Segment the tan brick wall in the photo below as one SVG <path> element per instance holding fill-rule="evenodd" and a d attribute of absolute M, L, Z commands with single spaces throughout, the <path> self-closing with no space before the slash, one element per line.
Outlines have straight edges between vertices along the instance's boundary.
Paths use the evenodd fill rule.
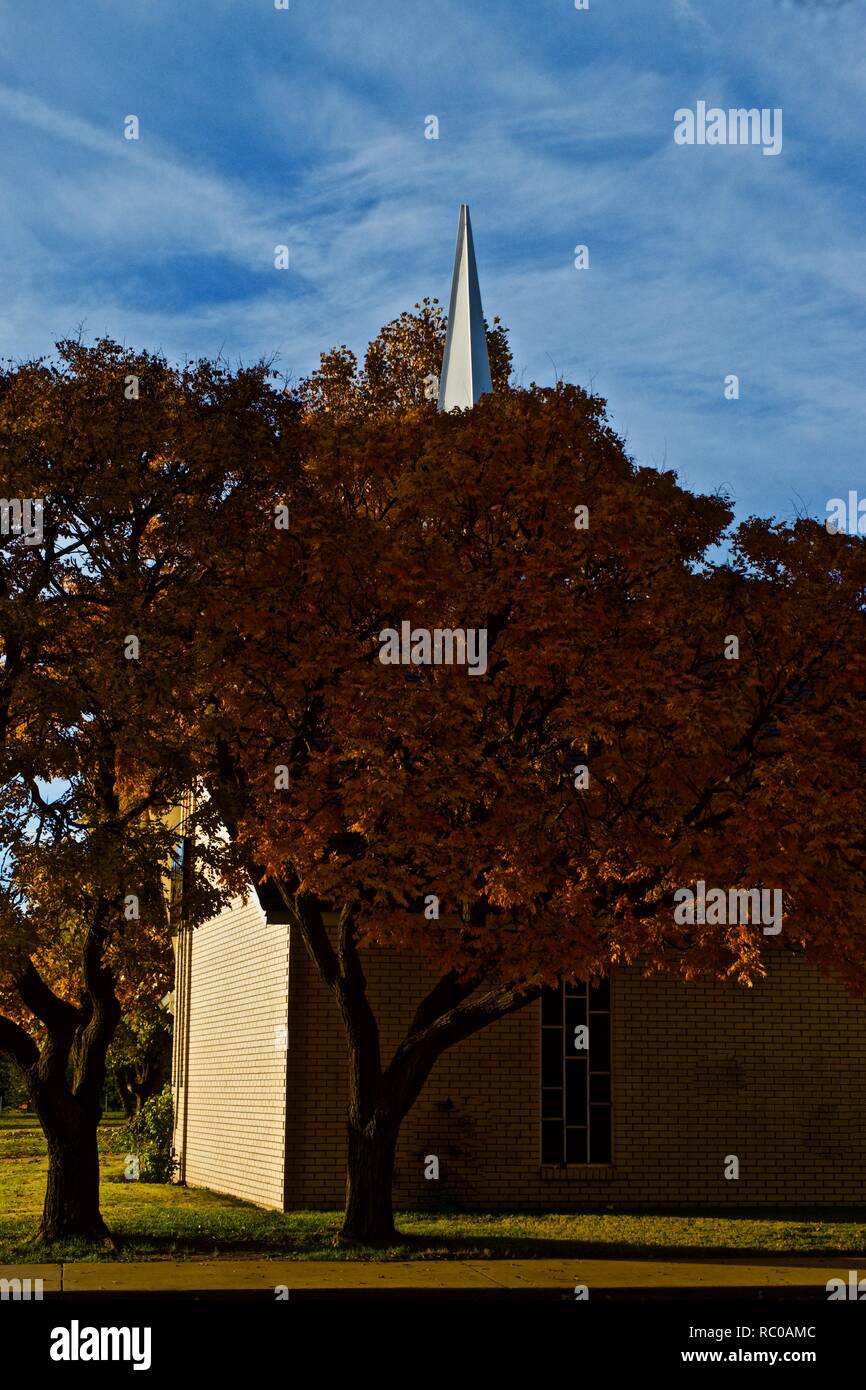
<path fill-rule="evenodd" d="M 210 922 L 179 940 L 175 997 L 175 1055 L 174 1059 L 175 1149 L 186 1158 L 182 1175 L 190 1186 L 206 1187 L 276 1208 L 283 1206 L 285 1146 L 287 1053 L 277 1030 L 286 1027 L 288 1003 L 288 927 L 268 924 L 256 900 L 251 896 L 245 905 L 239 900 Z M 184 1041 L 187 1007 L 189 1032 L 188 1067 L 185 1062 Z M 191 943 L 191 969 L 183 958 Z"/>
<path fill-rule="evenodd" d="M 394 1196 L 402 1207 L 432 1206 L 450 1201 L 472 1208 L 559 1209 L 616 1203 L 713 1206 L 864 1203 L 866 1195 L 866 1005 L 819 977 L 800 960 L 779 956 L 768 979 L 751 990 L 718 984 L 643 978 L 635 968 L 614 975 L 613 1012 L 614 1163 L 608 1168 L 543 1170 L 540 1164 L 540 1020 L 536 1003 L 444 1054 L 403 1126 Z M 301 948 L 293 951 L 287 1149 L 287 1207 L 340 1205 L 344 1195 L 345 1099 L 345 1042 L 337 1010 Z M 419 963 L 399 953 L 371 949 L 363 956 L 369 987 L 381 1025 L 385 1058 L 408 1023 L 427 977 Z M 424 1157 L 438 1154 L 441 1174 L 438 1184 L 423 1179 Z M 723 1174 L 726 1154 L 740 1157 L 740 1181 L 726 1181 Z"/>

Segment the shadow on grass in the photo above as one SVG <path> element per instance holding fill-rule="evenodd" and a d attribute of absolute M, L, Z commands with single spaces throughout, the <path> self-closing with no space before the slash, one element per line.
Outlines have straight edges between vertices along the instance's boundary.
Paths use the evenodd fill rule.
<path fill-rule="evenodd" d="M 219 1257 L 348 1260 L 525 1259 L 608 1259 L 774 1263 L 787 1259 L 810 1260 L 854 1257 L 866 1247 L 866 1219 L 862 1210 L 753 1212 L 618 1212 L 558 1214 L 551 1219 L 599 1223 L 599 1233 L 538 1235 L 509 1229 L 498 1233 L 485 1227 L 542 1220 L 540 1213 L 397 1213 L 398 1239 L 383 1247 L 336 1245 L 341 1212 L 268 1212 L 237 1199 L 219 1197 L 219 1207 L 152 1211 L 137 1219 L 107 1217 L 118 1246 L 116 1254 L 82 1240 L 23 1246 L 13 1255 L 7 1242 L 3 1259 L 25 1259 L 30 1263 Z M 686 1227 L 680 1235 L 674 1224 Z"/>

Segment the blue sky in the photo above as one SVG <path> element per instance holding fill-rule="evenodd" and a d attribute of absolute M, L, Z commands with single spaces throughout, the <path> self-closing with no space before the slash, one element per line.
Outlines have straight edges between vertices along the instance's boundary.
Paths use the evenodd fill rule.
<path fill-rule="evenodd" d="M 179 357 L 222 353 L 232 362 L 277 354 L 278 368 L 297 378 L 330 346 L 344 341 L 360 352 L 381 324 L 428 293 L 447 301 L 459 203 L 470 203 L 485 311 L 510 325 L 518 379 L 548 383 L 559 374 L 606 395 L 613 422 L 638 462 L 674 467 L 689 487 L 732 490 L 741 515 L 824 515 L 827 499 L 857 487 L 864 496 L 866 265 L 863 141 L 866 130 L 866 9 L 861 0 L 596 0 L 583 12 L 570 0 L 291 0 L 288 12 L 265 0 L 39 0 L 0 0 L 0 278 L 0 356 L 50 353 L 54 340 L 82 331 Z M 774 158 L 751 146 L 677 146 L 673 139 L 675 110 L 697 103 L 783 109 L 783 150 Z M 723 383 L 730 372 L 740 376 L 740 400 L 725 401 Z M 290 270 L 274 270 L 274 246 L 290 246 Z M 575 245 L 590 246 L 590 270 L 574 270 Z M 124 117 L 140 119 L 140 140 L 123 139 Z M 424 139 L 426 116 L 439 117 L 440 139 Z"/>

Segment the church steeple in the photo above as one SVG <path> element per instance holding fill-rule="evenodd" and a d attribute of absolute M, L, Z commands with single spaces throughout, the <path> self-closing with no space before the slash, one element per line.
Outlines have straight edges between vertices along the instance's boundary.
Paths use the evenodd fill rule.
<path fill-rule="evenodd" d="M 493 391 L 468 204 L 460 207 L 455 259 L 438 404 L 439 411 L 472 407 L 483 393 Z"/>

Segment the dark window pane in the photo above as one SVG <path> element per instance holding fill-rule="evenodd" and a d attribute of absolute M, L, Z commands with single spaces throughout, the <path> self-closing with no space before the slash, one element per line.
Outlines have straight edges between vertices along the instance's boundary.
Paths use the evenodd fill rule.
<path fill-rule="evenodd" d="M 565 1010 L 566 1050 L 572 1053 L 575 1049 L 575 1027 L 587 1024 L 586 1001 L 579 999 L 567 999 Z"/>
<path fill-rule="evenodd" d="M 542 990 L 542 1025 L 553 1025 L 562 1026 L 562 996 L 560 988 Z"/>
<path fill-rule="evenodd" d="M 542 1120 L 562 1120 L 562 1098 L 563 1094 L 561 1088 L 551 1089 L 544 1088 L 542 1092 Z"/>
<path fill-rule="evenodd" d="M 569 1060 L 566 1064 L 565 1094 L 566 1098 L 566 1124 L 582 1125 L 586 1123 L 587 1088 L 586 1071 L 586 1064 L 583 1059 Z"/>
<path fill-rule="evenodd" d="M 605 979 L 596 986 L 590 989 L 589 995 L 590 1001 L 590 1009 L 606 1010 L 610 1010 L 610 979 Z"/>
<path fill-rule="evenodd" d="M 587 1163 L 587 1132 L 585 1127 L 566 1130 L 566 1163 Z"/>
<path fill-rule="evenodd" d="M 610 980 L 605 980 L 592 989 L 580 981 L 542 992 L 542 1158 L 545 1163 L 562 1164 L 608 1163 L 612 1162 Z M 589 1052 L 575 1050 L 575 1031 L 589 1024 Z"/>
<path fill-rule="evenodd" d="M 565 992 L 567 998 L 586 998 L 587 986 L 585 981 L 578 981 L 574 983 L 569 983 L 564 986 Z"/>
<path fill-rule="evenodd" d="M 611 1079 L 609 1075 L 601 1074 L 591 1074 L 589 1084 L 589 1097 L 591 1102 L 609 1103 L 611 1099 Z"/>
<path fill-rule="evenodd" d="M 557 1121 L 547 1121 L 542 1124 L 542 1162 L 548 1164 L 561 1164 L 563 1160 L 563 1132 L 562 1125 Z"/>
<path fill-rule="evenodd" d="M 542 1086 L 562 1086 L 562 1035 L 561 1030 L 544 1028 L 542 1032 Z"/>
<path fill-rule="evenodd" d="M 610 1071 L 610 1017 L 605 1015 L 590 1015 L 590 1066 L 592 1070 Z"/>
<path fill-rule="evenodd" d="M 611 1141 L 611 1112 L 609 1106 L 600 1106 L 592 1105 L 591 1109 L 590 1126 L 590 1163 L 611 1163 L 612 1148 Z"/>

